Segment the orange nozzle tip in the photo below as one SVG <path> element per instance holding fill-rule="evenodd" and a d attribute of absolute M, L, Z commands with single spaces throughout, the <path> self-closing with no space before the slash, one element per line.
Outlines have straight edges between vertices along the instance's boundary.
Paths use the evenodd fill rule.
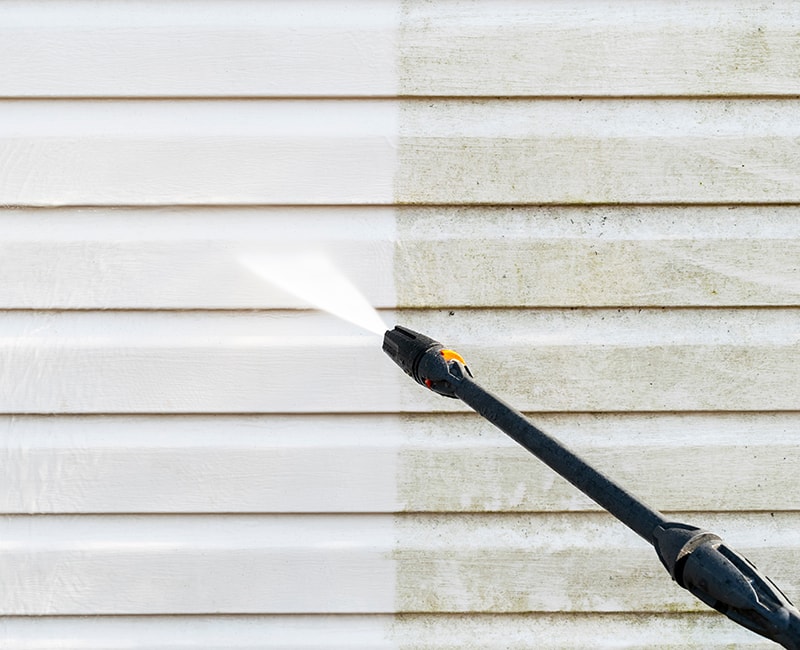
<path fill-rule="evenodd" d="M 447 361 L 455 360 L 460 362 L 461 364 L 466 365 L 465 361 L 461 355 L 453 350 L 445 349 L 441 349 L 440 353 L 444 358 Z"/>

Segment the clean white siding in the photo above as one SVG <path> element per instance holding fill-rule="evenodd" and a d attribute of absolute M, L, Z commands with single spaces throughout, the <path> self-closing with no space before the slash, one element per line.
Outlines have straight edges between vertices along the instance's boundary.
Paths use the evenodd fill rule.
<path fill-rule="evenodd" d="M 651 548 L 481 419 L 411 383 L 380 351 L 380 341 L 260 281 L 241 262 L 255 256 L 322 254 L 355 281 L 389 324 L 403 322 L 463 351 L 478 378 L 652 505 L 720 533 L 800 601 L 800 480 L 797 473 L 800 402 L 800 4 L 788 2 L 525 0 L 514 1 L 130 1 L 39 0 L 0 3 L 0 560 L 0 649 L 73 648 L 375 648 L 763 648 L 774 647 L 710 611 L 670 581 Z"/>

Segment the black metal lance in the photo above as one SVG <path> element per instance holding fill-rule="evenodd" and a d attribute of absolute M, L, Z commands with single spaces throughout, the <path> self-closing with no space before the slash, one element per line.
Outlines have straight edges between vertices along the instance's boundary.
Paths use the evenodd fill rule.
<path fill-rule="evenodd" d="M 774 583 L 742 555 L 729 547 L 715 534 L 687 524 L 671 521 L 661 513 L 652 509 L 583 460 L 559 441 L 536 427 L 518 411 L 495 396 L 475 382 L 462 357 L 433 339 L 402 326 L 397 326 L 384 335 L 383 350 L 414 380 L 442 396 L 459 399 L 500 429 L 651 544 L 673 580 L 708 605 L 724 614 L 737 623 L 781 645 L 788 650 L 800 650 L 800 613 Z"/>

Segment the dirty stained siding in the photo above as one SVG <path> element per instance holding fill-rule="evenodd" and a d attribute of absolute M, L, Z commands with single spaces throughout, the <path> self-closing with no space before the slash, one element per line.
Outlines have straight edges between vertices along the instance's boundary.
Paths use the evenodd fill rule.
<path fill-rule="evenodd" d="M 537 0 L 479 3 L 460 0 L 150 2 L 31 1 L 0 5 L 0 573 L 0 648 L 440 648 L 755 648 L 772 646 L 706 609 L 670 582 L 648 546 L 462 406 L 423 393 L 390 365 L 375 340 L 249 274 L 241 257 L 319 254 L 341 267 L 390 323 L 401 322 L 447 341 L 466 355 L 479 379 L 654 506 L 720 533 L 773 577 L 794 601 L 800 599 L 797 440 L 800 423 L 800 149 L 800 7 L 795 3 Z"/>

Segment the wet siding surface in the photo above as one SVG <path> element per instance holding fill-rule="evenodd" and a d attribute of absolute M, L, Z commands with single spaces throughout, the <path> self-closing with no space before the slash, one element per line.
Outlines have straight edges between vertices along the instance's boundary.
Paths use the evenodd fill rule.
<path fill-rule="evenodd" d="M 380 352 L 379 339 L 317 311 L 249 272 L 242 259 L 320 255 L 353 279 L 388 324 L 402 323 L 439 338 L 463 352 L 477 378 L 655 507 L 719 533 L 800 601 L 798 433 L 800 426 L 800 85 L 800 10 L 793 2 L 651 3 L 533 0 L 478 3 L 450 0 L 164 2 L 4 2 L 0 10 L 0 411 L 0 649 L 67 648 L 470 648 L 766 648 L 772 646 L 708 610 L 670 582 L 651 548 L 484 421 L 408 381 Z"/>

